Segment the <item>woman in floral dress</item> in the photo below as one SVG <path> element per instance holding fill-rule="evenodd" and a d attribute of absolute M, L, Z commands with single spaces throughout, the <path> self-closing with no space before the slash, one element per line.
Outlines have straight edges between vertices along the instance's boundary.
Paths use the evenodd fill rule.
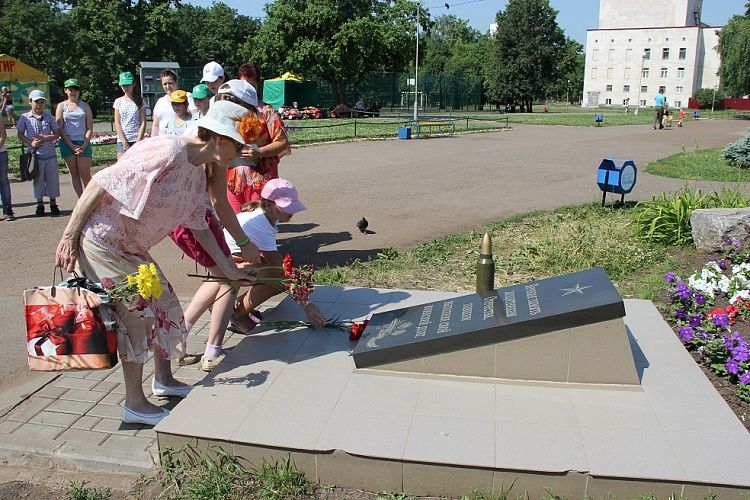
<path fill-rule="evenodd" d="M 139 265 L 154 262 L 148 252 L 178 225 L 188 227 L 228 279 L 241 281 L 248 278 L 221 249 L 206 221 L 207 173 L 202 165 L 214 162 L 224 165 L 236 156 L 244 144 L 236 125 L 249 111 L 231 102 L 216 103 L 196 124 L 199 128 L 198 138 L 161 136 L 134 144 L 115 165 L 94 175 L 75 208 L 56 251 L 56 264 L 69 271 L 76 269 L 92 281 L 118 283 L 137 270 Z M 157 265 L 162 294 L 158 299 L 150 299 L 141 310 L 131 310 L 120 301 L 116 301 L 116 311 L 122 327 L 118 333 L 118 351 L 122 361 L 126 392 L 122 422 L 154 425 L 170 413 L 147 400 L 142 388 L 143 365 L 153 347 L 155 368 L 152 391 L 155 396 L 186 396 L 191 387 L 172 377 L 170 360 L 181 357 L 185 350 L 185 329 L 182 308 L 172 288 Z"/>

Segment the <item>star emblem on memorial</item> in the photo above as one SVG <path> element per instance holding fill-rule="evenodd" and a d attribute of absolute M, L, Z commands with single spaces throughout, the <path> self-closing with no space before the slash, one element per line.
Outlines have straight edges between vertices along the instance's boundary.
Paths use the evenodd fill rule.
<path fill-rule="evenodd" d="M 562 296 L 566 296 L 571 294 L 576 293 L 583 295 L 584 294 L 584 290 L 588 288 L 591 288 L 593 286 L 585 286 L 581 287 L 580 283 L 576 283 L 575 287 L 559 289 L 564 292 L 566 292 L 562 294 Z"/>

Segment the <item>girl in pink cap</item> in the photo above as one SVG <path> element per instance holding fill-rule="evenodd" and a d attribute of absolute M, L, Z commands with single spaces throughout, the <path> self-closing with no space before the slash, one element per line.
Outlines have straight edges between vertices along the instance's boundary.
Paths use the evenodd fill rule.
<path fill-rule="evenodd" d="M 289 222 L 293 215 L 306 209 L 292 183 L 285 179 L 277 178 L 268 181 L 262 189 L 260 200 L 245 204 L 237 217 L 245 233 L 249 235 L 259 249 L 264 265 L 282 267 L 283 260 L 278 250 L 276 238 L 278 231 L 278 223 Z M 251 315 L 253 310 L 270 298 L 284 291 L 284 287 L 280 285 L 255 284 L 243 295 L 238 297 L 232 320 L 234 327 L 246 334 L 257 324 L 257 317 Z M 311 301 L 300 304 L 313 328 L 323 326 L 325 320 L 317 307 Z M 227 243 L 233 255 L 239 258 L 239 250 L 231 236 L 225 232 Z"/>

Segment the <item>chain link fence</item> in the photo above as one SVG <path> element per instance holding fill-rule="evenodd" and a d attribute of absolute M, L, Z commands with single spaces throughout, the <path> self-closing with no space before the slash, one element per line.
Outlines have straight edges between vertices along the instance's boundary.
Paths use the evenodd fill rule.
<path fill-rule="evenodd" d="M 461 110 L 468 111 L 482 109 L 482 78 L 466 75 L 420 75 L 418 83 L 419 103 L 421 110 Z M 349 94 L 353 102 L 345 103 L 352 107 L 360 99 L 364 101 L 367 108 L 375 107 L 385 110 L 395 111 L 413 108 L 414 100 L 413 76 L 406 73 L 388 72 L 373 72 L 359 88 L 349 88 Z M 177 70 L 180 88 L 190 90 L 199 83 L 202 75 L 202 67 L 183 67 Z M 317 79 L 317 83 L 320 107 L 331 109 L 337 104 L 330 84 L 325 80 Z M 236 73 L 237 67 L 224 67 L 227 78 L 233 78 Z"/>

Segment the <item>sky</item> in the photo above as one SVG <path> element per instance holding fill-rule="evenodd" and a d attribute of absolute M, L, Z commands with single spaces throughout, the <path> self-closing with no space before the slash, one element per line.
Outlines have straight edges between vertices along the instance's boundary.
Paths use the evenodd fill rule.
<path fill-rule="evenodd" d="M 448 13 L 460 18 L 467 19 L 474 28 L 484 33 L 488 30 L 489 24 L 493 22 L 497 11 L 504 9 L 507 1 L 503 0 L 447 0 L 450 8 L 445 7 L 446 0 L 422 0 L 422 4 L 428 7 L 433 17 Z M 599 0 L 551 0 L 551 5 L 559 11 L 557 21 L 567 35 L 585 45 L 587 28 L 597 28 L 598 18 Z M 732 15 L 744 13 L 746 0 L 704 0 L 702 22 L 714 26 L 723 25 Z M 264 17 L 263 7 L 270 0 L 224 0 L 222 1 L 242 14 L 253 17 Z M 184 3 L 209 7 L 214 0 L 184 0 Z"/>

